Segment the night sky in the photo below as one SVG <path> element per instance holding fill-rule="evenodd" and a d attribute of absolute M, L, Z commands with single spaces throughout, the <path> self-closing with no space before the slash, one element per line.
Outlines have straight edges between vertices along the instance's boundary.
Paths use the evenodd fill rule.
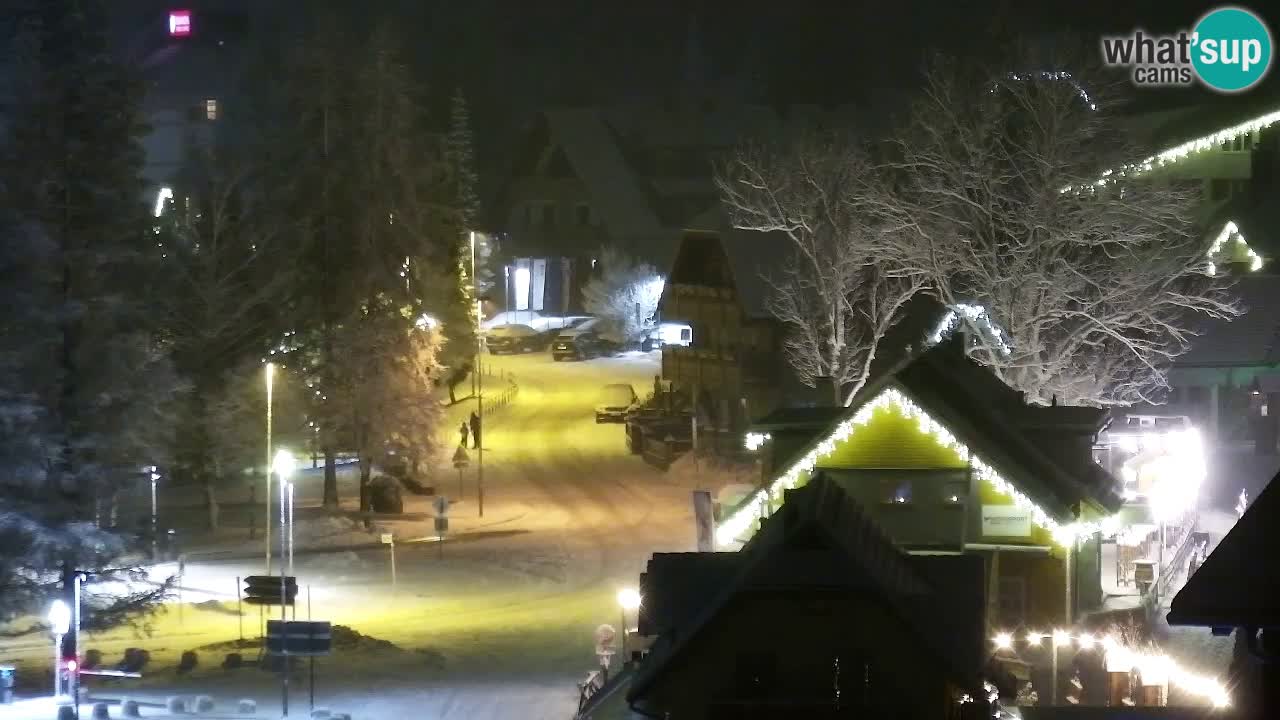
<path fill-rule="evenodd" d="M 728 102 L 764 103 L 779 108 L 800 103 L 857 105 L 861 115 L 890 116 L 920 81 L 919 69 L 932 52 L 997 60 L 1018 44 L 1051 54 L 1056 47 L 1096 48 L 1101 33 L 1130 33 L 1136 28 L 1166 32 L 1186 28 L 1217 3 L 1156 0 L 1125 2 L 922 1 L 812 0 L 771 1 L 651 0 L 628 2 L 617 0 L 284 0 L 112 0 L 118 39 L 134 38 L 147 19 L 163 18 L 167 10 L 181 5 L 201 15 L 226 9 L 245 11 L 274 28 L 261 36 L 268 43 L 278 43 L 324 10 L 339 13 L 353 26 L 389 17 L 404 34 L 420 79 L 428 89 L 434 116 L 443 121 L 449 96 L 460 86 L 471 102 L 484 183 L 492 182 L 533 113 L 548 106 L 604 104 L 625 100 L 671 101 L 687 91 Z M 1203 101 L 1211 94 L 1198 89 L 1142 90 L 1139 101 L 1154 106 Z M 1243 3 L 1260 12 L 1273 28 L 1280 28 L 1280 7 Z M 1280 73 L 1272 72 L 1264 85 L 1248 93 L 1255 98 L 1280 86 Z"/>

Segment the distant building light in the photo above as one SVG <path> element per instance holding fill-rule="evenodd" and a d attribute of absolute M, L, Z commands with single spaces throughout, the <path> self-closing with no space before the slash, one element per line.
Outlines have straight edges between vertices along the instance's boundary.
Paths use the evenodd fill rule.
<path fill-rule="evenodd" d="M 192 30 L 191 10 L 182 9 L 169 11 L 169 33 L 171 37 L 186 37 L 190 35 Z"/>
<path fill-rule="evenodd" d="M 206 119 L 210 121 L 214 121 L 218 119 L 218 115 L 219 109 L 217 100 L 211 98 L 205 100 L 205 109 Z"/>
<path fill-rule="evenodd" d="M 173 198 L 173 190 L 169 187 L 163 187 L 158 190 L 153 212 L 155 218 L 161 217 L 167 202 Z"/>

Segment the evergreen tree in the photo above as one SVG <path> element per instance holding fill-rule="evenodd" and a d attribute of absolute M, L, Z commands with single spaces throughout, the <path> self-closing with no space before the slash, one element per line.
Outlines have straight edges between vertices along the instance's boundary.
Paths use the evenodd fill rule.
<path fill-rule="evenodd" d="M 0 620 L 43 609 L 58 592 L 67 593 L 75 571 L 93 572 L 85 590 L 83 628 L 103 627 L 129 619 L 163 595 L 167 588 L 106 591 L 97 583 L 133 573 L 125 557 L 136 537 L 116 527 L 115 498 L 120 490 L 146 479 L 142 466 L 163 464 L 165 409 L 175 384 L 163 349 L 150 325 L 157 256 L 141 175 L 142 160 L 138 106 L 141 86 L 110 56 L 102 30 L 107 23 L 101 2 L 49 0 L 25 9 L 8 11 L 9 45 L 15 86 L 0 149 L 0 270 L 5 310 L 0 344 L 0 520 Z"/>
<path fill-rule="evenodd" d="M 488 237 L 478 231 L 481 213 L 469 108 L 463 93 L 458 88 L 451 99 L 449 130 L 445 139 L 445 156 L 450 174 L 450 182 L 457 209 L 458 227 L 450 261 L 454 272 L 457 291 L 451 299 L 444 320 L 448 340 L 447 357 L 452 366 L 462 365 L 475 349 L 475 334 L 478 330 L 476 298 L 485 296 L 492 283 L 492 273 L 488 271 L 491 248 Z M 476 276 L 472 278 L 473 268 Z"/>
<path fill-rule="evenodd" d="M 331 20 L 323 20 L 284 58 L 283 76 L 290 79 L 275 93 L 279 102 L 263 117 L 265 166 L 274 170 L 262 185 L 267 202 L 275 211 L 283 266 L 292 271 L 284 306 L 300 361 L 291 363 L 313 392 L 312 416 L 326 457 L 325 504 L 338 504 L 334 456 L 339 445 L 373 452 L 362 413 L 361 378 L 375 376 L 387 354 L 369 351 L 356 378 L 345 354 L 359 349 L 371 327 L 390 333 L 384 315 L 414 318 L 441 307 L 436 298 L 450 296 L 458 282 L 444 270 L 453 266 L 451 237 L 458 224 L 449 187 L 442 137 L 428 130 L 420 91 L 401 59 L 402 50 L 394 33 L 385 25 L 366 35 L 351 32 Z M 376 458 L 362 455 L 362 505 L 366 505 L 370 467 Z"/>

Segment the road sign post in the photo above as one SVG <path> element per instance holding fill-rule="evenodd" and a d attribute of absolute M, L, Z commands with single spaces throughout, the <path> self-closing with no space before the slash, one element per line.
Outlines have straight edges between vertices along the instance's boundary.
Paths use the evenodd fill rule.
<path fill-rule="evenodd" d="M 462 499 L 464 490 L 463 483 L 463 471 L 469 464 L 469 457 L 464 447 L 460 445 L 456 450 L 451 461 L 458 472 L 458 498 Z"/>
<path fill-rule="evenodd" d="M 437 496 L 433 502 L 433 507 L 436 514 L 434 521 L 434 526 L 437 533 L 438 555 L 439 560 L 443 558 L 443 547 L 445 536 L 449 526 L 448 522 L 449 502 L 447 498 L 443 496 Z"/>
<path fill-rule="evenodd" d="M 394 537 L 393 533 L 381 533 L 381 542 L 389 546 L 390 558 L 390 566 L 393 591 L 395 590 L 397 583 L 395 555 L 395 550 Z"/>

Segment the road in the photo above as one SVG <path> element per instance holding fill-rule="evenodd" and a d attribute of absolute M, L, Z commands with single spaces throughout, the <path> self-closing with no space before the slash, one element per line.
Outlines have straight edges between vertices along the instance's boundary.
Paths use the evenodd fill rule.
<path fill-rule="evenodd" d="M 557 364 L 542 354 L 489 358 L 493 367 L 516 376 L 521 390 L 515 403 L 488 418 L 484 434 L 486 503 L 484 520 L 476 516 L 474 467 L 468 469 L 463 499 L 451 509 L 451 522 L 460 530 L 441 548 L 429 538 L 428 523 L 399 523 L 383 528 L 397 532 L 396 583 L 392 587 L 389 548 L 368 545 L 378 539 L 320 514 L 318 491 L 299 478 L 299 528 L 330 528 L 339 541 L 359 543 L 354 549 L 308 552 L 309 540 L 298 540 L 294 569 L 301 586 L 310 588 L 310 615 L 349 626 L 366 636 L 395 643 L 392 649 L 362 641 L 318 662 L 320 704 L 359 717 L 490 717 L 567 718 L 576 705 L 576 682 L 594 666 L 593 632 L 599 624 L 620 624 L 616 590 L 634 585 L 652 551 L 692 550 L 694 537 L 689 486 L 647 466 L 626 452 L 622 425 L 596 425 L 593 410 L 596 391 L 606 383 L 629 382 L 643 395 L 657 370 L 657 354 Z M 205 692 L 228 702 L 241 697 L 255 698 L 266 708 L 279 706 L 278 676 L 250 669 L 227 672 L 217 668 L 226 650 L 203 650 L 195 675 L 176 676 L 173 667 L 180 652 L 236 638 L 240 621 L 234 602 L 235 578 L 261 572 L 263 562 L 246 539 L 220 555 L 186 561 L 181 604 L 171 603 L 152 621 L 150 638 L 119 630 L 86 641 L 112 661 L 133 645 L 153 653 L 153 669 L 139 687 L 124 681 L 100 681 L 102 690 L 156 698 L 178 692 Z M 20 660 L 25 667 L 47 666 L 48 641 L 36 638 L 0 647 L 0 656 Z M 437 481 L 443 491 L 457 496 L 454 469 L 444 467 Z M 245 634 L 257 636 L 258 612 L 246 609 Z M 354 484 L 348 472 L 342 485 L 347 504 L 353 504 Z M 304 591 L 297 617 L 308 614 Z M 166 564 L 156 574 L 171 574 L 176 567 Z"/>

